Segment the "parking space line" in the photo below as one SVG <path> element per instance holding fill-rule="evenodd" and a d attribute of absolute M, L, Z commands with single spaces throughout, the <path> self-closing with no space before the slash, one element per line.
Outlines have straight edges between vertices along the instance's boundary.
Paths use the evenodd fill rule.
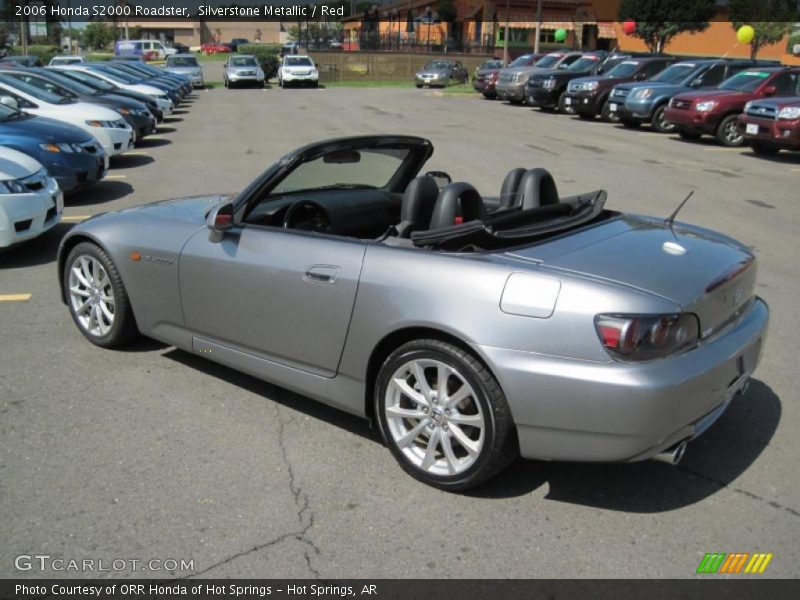
<path fill-rule="evenodd" d="M 637 134 L 640 136 L 653 136 L 662 137 L 665 135 L 660 133 L 654 132 L 641 132 Z"/>
<path fill-rule="evenodd" d="M 800 172 L 800 168 L 792 168 L 791 171 L 794 172 Z"/>
<path fill-rule="evenodd" d="M 32 294 L 28 293 L 22 293 L 20 294 L 0 294 L 0 302 L 25 302 L 31 299 Z"/>
<path fill-rule="evenodd" d="M 722 152 L 731 152 L 736 151 L 740 152 L 745 149 L 741 147 L 710 147 L 702 149 L 707 152 L 711 151 Z"/>
<path fill-rule="evenodd" d="M 81 222 L 89 218 L 92 215 L 72 215 L 70 216 L 62 216 L 61 221 L 64 222 Z"/>
<path fill-rule="evenodd" d="M 124 179 L 128 177 L 125 175 L 118 175 L 114 174 L 116 175 L 106 175 L 105 179 Z"/>
<path fill-rule="evenodd" d="M 133 151 L 131 152 L 126 152 L 122 155 L 125 156 L 145 156 L 149 154 L 148 152 L 142 151 Z"/>

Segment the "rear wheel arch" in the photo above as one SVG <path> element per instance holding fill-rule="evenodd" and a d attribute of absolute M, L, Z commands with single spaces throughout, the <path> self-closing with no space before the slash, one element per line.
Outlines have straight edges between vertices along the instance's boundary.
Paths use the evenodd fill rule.
<path fill-rule="evenodd" d="M 483 358 L 467 343 L 462 339 L 452 334 L 439 329 L 428 327 L 409 327 L 397 330 L 386 335 L 374 348 L 369 359 L 366 372 L 364 401 L 365 413 L 370 422 L 374 422 L 374 389 L 377 381 L 377 377 L 382 365 L 392 352 L 401 346 L 413 340 L 431 339 L 451 344 L 459 348 L 472 356 L 482 364 L 497 381 L 496 375 Z"/>

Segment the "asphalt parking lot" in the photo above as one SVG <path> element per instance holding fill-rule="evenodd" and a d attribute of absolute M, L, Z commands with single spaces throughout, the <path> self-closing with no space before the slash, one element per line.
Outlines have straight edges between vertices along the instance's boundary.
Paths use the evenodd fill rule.
<path fill-rule="evenodd" d="M 724 149 L 710 142 L 692 143 L 665 136 L 478 99 L 413 89 L 273 90 L 202 90 L 136 150 L 112 161 L 110 177 L 90 191 L 66 200 L 65 222 L 38 240 L 0 255 L 0 295 L 31 294 L 27 301 L 0 301 L 0 577 L 76 576 L 80 573 L 16 571 L 13 558 L 23 553 L 111 561 L 118 558 L 192 560 L 194 569 L 156 572 L 126 569 L 103 576 L 210 577 L 691 577 L 706 552 L 773 552 L 766 577 L 797 577 L 800 558 L 800 485 L 797 478 L 800 412 L 795 360 L 800 329 L 797 317 L 800 156 L 760 159 L 745 149 Z M 497 194 L 503 177 L 513 166 L 550 168 L 563 195 L 606 188 L 611 209 L 667 216 L 692 189 L 696 191 L 678 219 L 722 231 L 754 247 L 760 261 L 758 291 L 772 307 L 772 323 L 764 359 L 749 390 L 703 437 L 692 444 L 678 467 L 652 462 L 624 465 L 562 464 L 520 461 L 474 494 L 452 495 L 427 487 L 405 475 L 365 422 L 182 351 L 145 340 L 125 351 L 105 351 L 86 343 L 58 298 L 55 253 L 60 236 L 76 221 L 96 213 L 184 195 L 237 191 L 287 150 L 324 138 L 361 133 L 408 133 L 429 137 L 437 149 L 428 166 L 474 184 L 484 194 Z"/>

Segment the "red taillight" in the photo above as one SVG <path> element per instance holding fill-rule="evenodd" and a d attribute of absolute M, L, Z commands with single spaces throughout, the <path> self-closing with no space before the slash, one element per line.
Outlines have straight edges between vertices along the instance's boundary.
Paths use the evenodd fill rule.
<path fill-rule="evenodd" d="M 619 343 L 621 338 L 621 331 L 615 326 L 598 324 L 598 329 L 603 345 L 607 348 L 615 349 L 619 347 Z"/>
<path fill-rule="evenodd" d="M 637 361 L 657 359 L 686 350 L 694 346 L 699 339 L 699 323 L 695 315 L 687 313 L 664 315 L 597 315 L 595 322 L 598 335 L 605 349 L 615 358 L 625 361 Z"/>

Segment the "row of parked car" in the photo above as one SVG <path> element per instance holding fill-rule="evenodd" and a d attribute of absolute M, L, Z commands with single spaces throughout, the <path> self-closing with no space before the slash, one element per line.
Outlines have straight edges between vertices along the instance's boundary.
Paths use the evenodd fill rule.
<path fill-rule="evenodd" d="M 105 177 L 110 166 L 110 158 L 125 153 L 157 129 L 158 123 L 180 106 L 193 89 L 191 77 L 135 61 L 65 64 L 49 67 L 24 67 L 10 60 L 0 63 L 0 249 L 36 237 L 59 222 L 63 206 L 63 197 L 96 184 Z"/>
<path fill-rule="evenodd" d="M 722 58 L 687 58 L 630 53 L 580 52 L 560 51 L 539 55 L 527 54 L 518 58 L 504 69 L 500 61 L 487 61 L 476 73 L 472 87 L 489 99 L 498 98 L 513 103 L 524 103 L 542 110 L 576 115 L 585 119 L 602 118 L 634 129 L 648 123 L 655 132 L 676 133 L 686 140 L 696 140 L 705 135 L 713 136 L 721 144 L 732 147 L 750 145 L 756 154 L 772 155 L 783 149 L 800 150 L 800 67 L 781 66 L 778 62 Z"/>

